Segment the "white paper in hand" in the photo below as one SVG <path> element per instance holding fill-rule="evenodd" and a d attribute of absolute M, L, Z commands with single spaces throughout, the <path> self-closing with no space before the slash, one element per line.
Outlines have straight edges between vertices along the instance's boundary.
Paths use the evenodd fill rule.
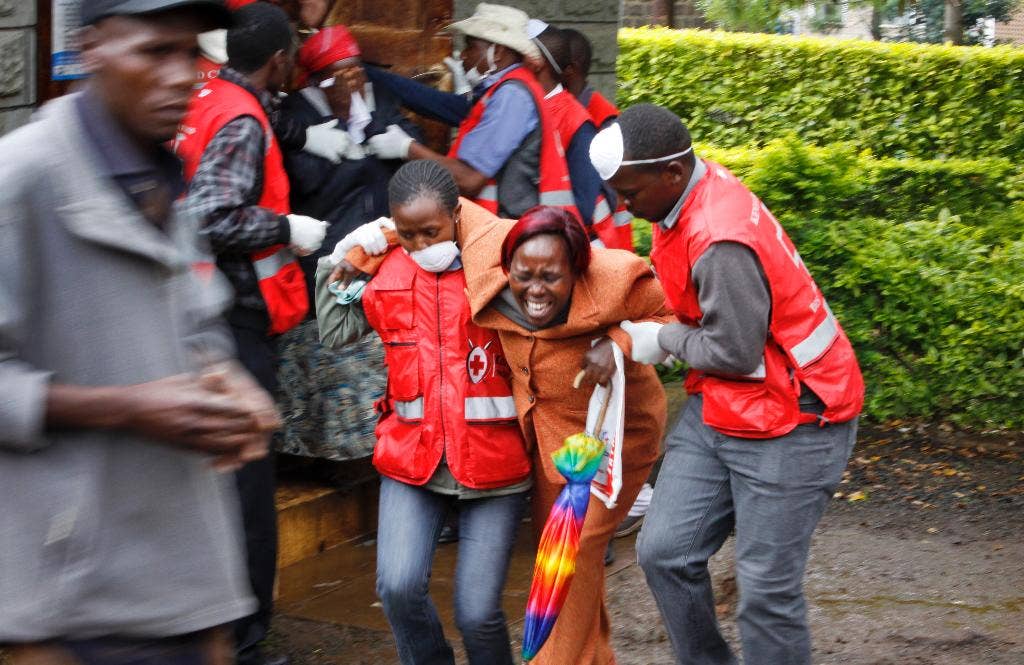
<path fill-rule="evenodd" d="M 595 387 L 589 402 L 586 426 L 586 431 L 605 443 L 605 455 L 591 485 L 591 493 L 603 502 L 608 509 L 614 508 L 622 485 L 622 449 L 624 436 L 625 404 L 624 394 L 625 384 L 623 352 L 614 342 L 612 346 L 616 367 L 608 387 L 611 391 L 607 412 L 600 432 L 595 432 L 594 428 L 608 389 L 599 385 Z"/>

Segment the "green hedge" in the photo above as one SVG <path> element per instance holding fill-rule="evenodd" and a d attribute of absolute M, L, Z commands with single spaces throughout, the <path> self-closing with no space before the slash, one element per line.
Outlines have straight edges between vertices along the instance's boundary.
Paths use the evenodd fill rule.
<path fill-rule="evenodd" d="M 944 208 L 966 223 L 985 228 L 988 236 L 994 240 L 1020 234 L 1019 211 L 1024 213 L 1024 171 L 1010 160 L 999 158 L 972 160 L 952 159 L 936 160 L 877 158 L 865 151 L 858 152 L 850 144 L 835 144 L 825 147 L 808 146 L 791 137 L 773 141 L 761 149 L 721 149 L 697 146 L 699 155 L 723 164 L 735 173 L 781 218 L 790 214 L 827 219 L 878 217 L 896 222 L 937 217 Z"/>
<path fill-rule="evenodd" d="M 879 155 L 902 157 L 983 157 L 999 155 L 1016 160 L 1024 151 L 1024 51 L 1010 47 L 961 47 L 703 31 L 638 28 L 619 31 L 618 100 L 622 107 L 645 101 L 668 106 L 686 120 L 697 140 L 727 147 L 762 144 L 794 133 L 807 142 L 821 145 L 850 141 Z"/>
<path fill-rule="evenodd" d="M 984 237 L 992 242 L 1019 236 L 1024 228 L 1024 168 L 1002 158 L 978 160 L 934 160 L 877 158 L 866 152 L 859 152 L 847 143 L 824 147 L 810 146 L 789 137 L 776 140 L 759 149 L 719 148 L 699 144 L 694 148 L 700 156 L 723 164 L 744 181 L 781 220 L 793 217 L 840 220 L 870 217 L 887 219 L 894 223 L 938 217 L 944 210 L 959 217 L 962 222 L 982 229 Z M 640 225 L 634 242 L 643 254 L 649 247 L 649 233 Z"/>
<path fill-rule="evenodd" d="M 866 416 L 875 421 L 896 418 L 946 419 L 966 426 L 1024 429 L 1024 293 L 1024 214 L 1017 200 L 1019 175 L 1005 160 L 939 162 L 875 160 L 840 146 L 818 149 L 780 140 L 760 151 L 699 149 L 699 153 L 733 168 L 770 207 L 788 231 L 855 345 L 867 382 Z M 650 251 L 650 224 L 636 220 L 633 235 L 639 252 Z"/>

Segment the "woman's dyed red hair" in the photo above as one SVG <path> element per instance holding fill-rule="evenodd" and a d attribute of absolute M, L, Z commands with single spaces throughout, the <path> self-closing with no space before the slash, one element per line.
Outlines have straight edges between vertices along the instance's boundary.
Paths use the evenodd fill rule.
<path fill-rule="evenodd" d="M 568 251 L 570 265 L 573 273 L 577 277 L 584 273 L 589 265 L 591 257 L 591 248 L 587 232 L 576 216 L 564 209 L 548 206 L 535 206 L 525 212 L 507 234 L 501 248 L 501 264 L 505 273 L 509 272 L 513 255 L 520 246 L 535 236 L 547 234 L 556 235 L 565 241 Z"/>

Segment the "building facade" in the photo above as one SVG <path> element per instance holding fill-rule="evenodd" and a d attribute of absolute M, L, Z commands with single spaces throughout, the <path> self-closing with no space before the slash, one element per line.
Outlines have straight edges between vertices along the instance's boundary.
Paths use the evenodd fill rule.
<path fill-rule="evenodd" d="M 1014 14 L 1008 22 L 996 22 L 994 26 L 994 43 L 1001 44 L 1024 45 L 1024 7 L 1020 7 Z"/>
<path fill-rule="evenodd" d="M 0 135 L 26 122 L 31 114 L 38 98 L 37 90 L 38 44 L 37 34 L 38 20 L 35 2 L 23 0 L 0 0 Z"/>

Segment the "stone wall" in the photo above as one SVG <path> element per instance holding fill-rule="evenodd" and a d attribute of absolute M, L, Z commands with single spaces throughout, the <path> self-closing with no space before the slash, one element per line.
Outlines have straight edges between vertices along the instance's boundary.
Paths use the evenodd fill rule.
<path fill-rule="evenodd" d="M 0 135 L 26 122 L 37 99 L 36 82 L 36 3 L 25 0 L 0 0 Z"/>
<path fill-rule="evenodd" d="M 671 28 L 692 28 L 707 27 L 702 15 L 697 9 L 694 0 L 623 0 L 621 24 L 625 27 L 636 27 L 652 25 L 667 26 L 671 17 L 672 23 Z M 669 11 L 670 3 L 673 10 L 670 18 Z"/>
<path fill-rule="evenodd" d="M 617 32 L 619 25 L 620 0 L 496 0 L 502 3 L 520 8 L 532 17 L 544 20 L 559 27 L 572 27 L 586 34 L 594 45 L 594 57 L 590 77 L 591 83 L 604 94 L 614 100 L 615 86 L 615 60 L 617 56 Z M 472 14 L 478 0 L 454 0 L 455 19 L 462 19 Z"/>

